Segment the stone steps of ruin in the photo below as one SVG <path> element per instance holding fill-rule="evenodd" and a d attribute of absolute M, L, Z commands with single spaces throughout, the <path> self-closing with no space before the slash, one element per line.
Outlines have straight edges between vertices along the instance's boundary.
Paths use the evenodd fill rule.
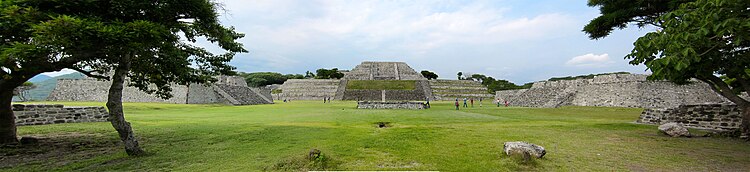
<path fill-rule="evenodd" d="M 334 98 L 339 87 L 340 80 L 334 79 L 290 79 L 285 82 L 280 88 L 282 92 L 279 99 L 302 100 L 321 100 L 326 97 Z"/>

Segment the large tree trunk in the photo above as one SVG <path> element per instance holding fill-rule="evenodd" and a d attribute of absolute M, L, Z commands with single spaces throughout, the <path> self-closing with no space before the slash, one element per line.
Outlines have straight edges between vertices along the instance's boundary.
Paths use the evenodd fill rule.
<path fill-rule="evenodd" d="M 12 110 L 12 106 L 13 88 L 5 88 L 3 84 L 0 88 L 0 145 L 10 144 L 14 144 L 18 142 L 17 138 L 16 129 L 15 118 L 14 114 Z"/>
<path fill-rule="evenodd" d="M 138 142 L 133 133 L 130 123 L 125 120 L 124 115 L 122 103 L 122 93 L 124 86 L 124 81 L 126 77 L 130 67 L 129 59 L 124 59 L 122 63 L 117 67 L 113 76 L 112 77 L 112 84 L 109 90 L 108 100 L 106 104 L 109 111 L 109 119 L 114 127 L 118 132 L 120 139 L 124 142 L 125 148 L 127 154 L 132 156 L 139 155 L 143 154 L 144 152 L 139 146 Z"/>

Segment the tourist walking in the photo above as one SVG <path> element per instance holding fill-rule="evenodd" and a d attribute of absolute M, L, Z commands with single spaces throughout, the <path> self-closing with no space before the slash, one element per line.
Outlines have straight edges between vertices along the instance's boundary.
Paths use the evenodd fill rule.
<path fill-rule="evenodd" d="M 324 103 L 326 103 L 327 97 L 322 98 L 324 99 Z"/>
<path fill-rule="evenodd" d="M 497 107 L 500 107 L 501 101 L 499 98 L 496 100 Z"/>
<path fill-rule="evenodd" d="M 508 101 L 507 100 L 503 101 L 505 102 L 505 107 L 508 107 Z"/>
<path fill-rule="evenodd" d="M 456 99 L 455 104 L 456 110 L 459 110 L 459 103 L 458 99 Z"/>
<path fill-rule="evenodd" d="M 470 102 L 472 109 L 474 106 L 473 105 L 474 103 L 474 99 L 472 98 L 470 98 Z"/>
<path fill-rule="evenodd" d="M 467 102 L 467 98 L 464 98 L 463 101 L 463 107 L 469 108 L 468 107 Z"/>
<path fill-rule="evenodd" d="M 481 109 L 482 106 L 482 99 L 480 96 L 479 101 L 479 105 Z"/>

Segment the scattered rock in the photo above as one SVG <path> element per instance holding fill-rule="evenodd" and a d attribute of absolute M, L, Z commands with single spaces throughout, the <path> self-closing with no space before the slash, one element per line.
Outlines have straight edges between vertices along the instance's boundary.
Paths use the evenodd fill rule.
<path fill-rule="evenodd" d="M 546 154 L 546 150 L 542 147 L 537 145 L 525 142 L 519 142 L 521 141 L 517 142 L 505 142 L 504 145 L 504 152 L 508 155 L 518 154 L 524 156 L 524 159 L 529 159 L 529 155 L 537 158 L 541 158 Z"/>
<path fill-rule="evenodd" d="M 670 123 L 666 123 L 661 125 L 658 127 L 659 131 L 668 135 L 672 137 L 691 137 L 691 135 L 688 130 L 688 129 L 677 123 L 671 122 Z"/>
<path fill-rule="evenodd" d="M 314 149 L 310 150 L 308 157 L 309 160 L 314 160 L 319 157 L 320 157 L 321 153 L 321 151 L 317 149 Z"/>
<path fill-rule="evenodd" d="M 21 138 L 20 141 L 21 144 L 24 145 L 36 144 L 39 143 L 39 138 L 27 136 L 25 136 Z"/>

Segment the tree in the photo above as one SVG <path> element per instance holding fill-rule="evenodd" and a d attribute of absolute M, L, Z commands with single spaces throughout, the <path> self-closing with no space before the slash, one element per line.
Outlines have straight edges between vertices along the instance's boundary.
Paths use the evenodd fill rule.
<path fill-rule="evenodd" d="M 217 5 L 207 0 L 168 0 L 156 2 L 138 1 L 55 1 L 33 0 L 12 0 L 0 2 L 0 37 L 3 41 L 0 45 L 0 63 L 2 67 L 0 86 L 0 127 L 0 143 L 9 143 L 16 142 L 14 119 L 13 112 L 4 108 L 11 106 L 4 92 L 40 73 L 55 71 L 67 68 L 73 69 L 93 78 L 112 80 L 107 103 L 112 124 L 125 144 L 128 155 L 143 154 L 129 124 L 124 118 L 121 99 L 126 77 L 131 80 L 127 84 L 163 98 L 171 98 L 171 84 L 203 83 L 215 81 L 213 76 L 221 74 L 233 74 L 232 67 L 227 64 L 237 52 L 246 52 L 236 40 L 244 36 L 231 29 L 220 25 L 217 18 Z M 198 37 L 204 37 L 209 41 L 217 44 L 228 53 L 215 55 L 200 47 L 181 41 L 181 38 L 194 43 Z"/>
<path fill-rule="evenodd" d="M 664 79 L 678 83 L 685 83 L 694 78 L 709 84 L 713 90 L 736 104 L 742 111 L 741 133 L 745 138 L 750 132 L 750 102 L 739 97 L 734 91 L 750 91 L 750 41 L 750 9 L 749 11 L 750 1 L 744 0 L 699 0 L 680 4 L 678 8 L 672 8 L 676 1 L 664 2 L 654 5 L 661 6 L 670 6 L 669 10 L 638 17 L 649 19 L 647 24 L 652 24 L 660 29 L 658 31 L 649 33 L 637 40 L 631 53 L 626 56 L 632 65 L 645 64 L 653 73 L 648 79 Z M 591 31 L 584 29 L 593 39 L 600 35 L 608 28 L 602 27 Z M 722 75 L 728 80 L 733 80 L 739 83 L 733 87 L 716 75 Z M 602 10 L 603 16 L 610 15 L 608 11 Z M 623 21 L 623 26 L 632 21 Z"/>
<path fill-rule="evenodd" d="M 281 73 L 271 72 L 265 72 L 245 73 L 241 72 L 240 71 L 239 76 L 241 76 L 245 79 L 249 86 L 257 87 L 269 85 L 274 84 L 283 84 L 286 80 L 291 79 L 303 79 L 303 76 L 298 74 L 290 74 L 282 75 Z"/>
<path fill-rule="evenodd" d="M 463 74 L 463 72 L 459 71 L 457 74 L 457 79 L 459 80 L 463 80 L 464 79 Z"/>
<path fill-rule="evenodd" d="M 304 78 L 315 78 L 315 74 L 309 71 L 306 71 Z"/>
<path fill-rule="evenodd" d="M 21 101 L 29 101 L 28 92 L 28 91 L 36 88 L 36 87 L 33 83 L 29 82 L 24 82 L 22 85 L 22 86 L 17 87 L 14 91 L 14 95 Z"/>
<path fill-rule="evenodd" d="M 317 70 L 316 71 L 315 79 L 339 79 L 343 77 L 345 75 L 339 71 L 338 70 L 337 68 L 329 69 L 322 68 Z"/>
<path fill-rule="evenodd" d="M 468 78 L 466 79 L 470 79 L 476 81 L 481 82 L 488 77 L 484 76 L 486 75 L 478 74 L 473 74 Z"/>
<path fill-rule="evenodd" d="M 608 36 L 615 28 L 622 29 L 626 27 L 629 23 L 633 23 L 640 27 L 644 27 L 649 25 L 656 26 L 660 26 L 658 19 L 661 15 L 678 8 L 680 4 L 693 1 L 695 0 L 588 0 L 588 6 L 595 7 L 599 7 L 600 11 L 602 15 L 593 19 L 586 25 L 584 27 L 583 31 L 588 34 L 591 39 L 599 39 Z"/>
<path fill-rule="evenodd" d="M 428 80 L 437 79 L 438 77 L 439 76 L 435 73 L 430 71 L 424 70 L 420 72 L 422 76 L 428 79 Z"/>

